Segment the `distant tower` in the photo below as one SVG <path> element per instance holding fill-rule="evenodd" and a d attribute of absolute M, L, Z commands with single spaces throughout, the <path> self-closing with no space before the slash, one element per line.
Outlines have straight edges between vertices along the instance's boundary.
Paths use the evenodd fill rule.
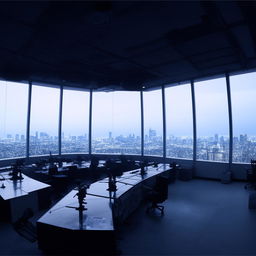
<path fill-rule="evenodd" d="M 248 141 L 248 139 L 247 134 L 243 135 L 241 133 L 240 138 L 240 144 L 243 145 Z"/>
<path fill-rule="evenodd" d="M 112 139 L 112 132 L 109 132 L 109 139 Z"/>
<path fill-rule="evenodd" d="M 215 134 L 214 138 L 215 136 L 215 142 L 218 142 L 219 139 L 218 134 Z"/>
<path fill-rule="evenodd" d="M 15 137 L 15 141 L 19 141 L 19 134 L 16 134 Z"/>
<path fill-rule="evenodd" d="M 150 128 L 149 131 L 149 139 L 151 139 L 155 137 L 156 137 L 156 130 L 154 130 Z"/>

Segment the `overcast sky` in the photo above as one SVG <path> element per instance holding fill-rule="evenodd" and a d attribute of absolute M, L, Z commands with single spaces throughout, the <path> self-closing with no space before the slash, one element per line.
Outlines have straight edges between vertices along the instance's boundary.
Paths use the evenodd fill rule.
<path fill-rule="evenodd" d="M 93 116 L 92 121 L 93 137 L 107 137 L 110 130 L 113 136 L 134 134 L 140 137 L 140 113 L 140 92 L 120 92 L 97 92 L 93 94 Z M 195 83 L 197 130 L 198 136 L 212 136 L 217 133 L 221 135 L 228 135 L 228 111 L 225 78 L 211 80 Z M 245 133 L 249 135 L 256 135 L 256 120 L 254 116 L 256 105 L 256 73 L 249 73 L 244 75 L 230 76 L 231 87 L 234 135 Z M 28 85 L 1 81 L 0 86 L 0 136 L 5 138 L 7 134 L 26 134 Z M 33 86 L 32 92 L 31 115 L 31 135 L 35 135 L 35 131 L 48 133 L 57 136 L 59 119 L 59 89 L 37 86 Z M 192 109 L 190 84 L 166 88 L 166 113 L 167 135 L 182 136 L 192 136 Z M 63 101 L 63 125 L 62 130 L 66 136 L 88 134 L 89 118 L 89 93 L 69 90 L 64 90 Z M 162 95 L 160 90 L 144 92 L 144 117 L 145 135 L 149 128 L 155 129 L 158 135 L 162 135 Z"/>

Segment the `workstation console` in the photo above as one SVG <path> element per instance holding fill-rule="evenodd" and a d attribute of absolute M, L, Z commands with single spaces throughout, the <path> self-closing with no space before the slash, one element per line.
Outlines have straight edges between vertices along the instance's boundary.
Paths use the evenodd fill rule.
<path fill-rule="evenodd" d="M 122 224 L 127 217 L 136 209 L 145 197 L 144 186 L 154 186 L 157 175 L 163 175 L 168 177 L 173 169 L 166 164 L 159 164 L 154 166 L 149 166 L 126 172 L 120 176 L 108 177 L 91 184 L 81 184 L 76 188 L 71 191 L 48 211 L 37 221 L 38 239 L 39 248 L 45 251 L 56 252 L 80 252 L 82 251 L 90 253 L 113 254 L 115 247 L 115 232 L 117 227 Z"/>

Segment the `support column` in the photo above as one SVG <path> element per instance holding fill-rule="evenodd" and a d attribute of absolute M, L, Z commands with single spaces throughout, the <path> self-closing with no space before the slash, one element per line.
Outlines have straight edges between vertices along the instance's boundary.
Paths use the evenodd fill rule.
<path fill-rule="evenodd" d="M 196 110 L 195 95 L 194 86 L 194 82 L 195 81 L 191 80 L 191 91 L 192 103 L 192 107 L 193 123 L 193 166 L 195 166 L 197 155 L 197 137 L 196 120 Z"/>
<path fill-rule="evenodd" d="M 140 91 L 141 107 L 141 155 L 143 158 L 144 154 L 144 112 L 143 97 L 143 90 Z"/>
<path fill-rule="evenodd" d="M 30 142 L 30 123 L 31 109 L 31 105 L 32 89 L 32 83 L 33 82 L 29 81 L 28 92 L 28 102 L 27 115 L 27 119 L 26 136 L 26 159 L 28 162 L 29 158 Z"/>
<path fill-rule="evenodd" d="M 62 152 L 61 154 L 62 144 L 62 117 L 63 101 L 63 86 L 61 86 L 60 89 L 60 93 L 59 110 L 59 118 L 58 135 L 58 148 L 59 156 L 61 156 Z"/>
<path fill-rule="evenodd" d="M 165 88 L 166 87 L 162 86 L 162 104 L 163 120 L 163 153 L 164 163 L 166 159 L 166 115 L 165 100 Z"/>
<path fill-rule="evenodd" d="M 90 89 L 90 95 L 89 110 L 89 129 L 88 140 L 89 152 L 90 157 L 92 153 L 92 105 L 93 95 L 93 91 L 94 90 Z"/>
<path fill-rule="evenodd" d="M 232 112 L 232 105 L 231 96 L 230 83 L 230 79 L 229 74 L 226 74 L 226 78 L 227 96 L 228 105 L 229 123 L 229 172 L 231 169 L 231 167 L 233 159 L 233 129 Z"/>

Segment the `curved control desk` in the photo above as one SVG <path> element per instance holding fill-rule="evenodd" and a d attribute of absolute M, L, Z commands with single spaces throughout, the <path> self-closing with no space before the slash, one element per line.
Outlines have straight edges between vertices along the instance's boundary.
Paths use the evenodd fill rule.
<path fill-rule="evenodd" d="M 122 176 L 116 179 L 117 192 L 108 192 L 108 178 L 101 180 L 90 185 L 90 187 L 87 191 L 86 201 L 87 203 L 85 206 L 88 210 L 80 211 L 75 209 L 78 205 L 78 201 L 76 195 L 78 191 L 74 189 L 47 212 L 37 221 L 38 239 L 38 245 L 40 249 L 47 251 L 65 251 L 91 253 L 97 253 L 112 254 L 115 248 L 115 235 L 114 233 L 116 224 L 121 224 L 139 205 L 143 199 L 144 195 L 143 185 L 154 185 L 155 181 L 157 175 L 169 175 L 171 168 L 166 164 L 159 164 L 159 167 L 147 167 L 147 172 L 143 177 L 140 173 L 140 169 L 124 173 Z"/>

